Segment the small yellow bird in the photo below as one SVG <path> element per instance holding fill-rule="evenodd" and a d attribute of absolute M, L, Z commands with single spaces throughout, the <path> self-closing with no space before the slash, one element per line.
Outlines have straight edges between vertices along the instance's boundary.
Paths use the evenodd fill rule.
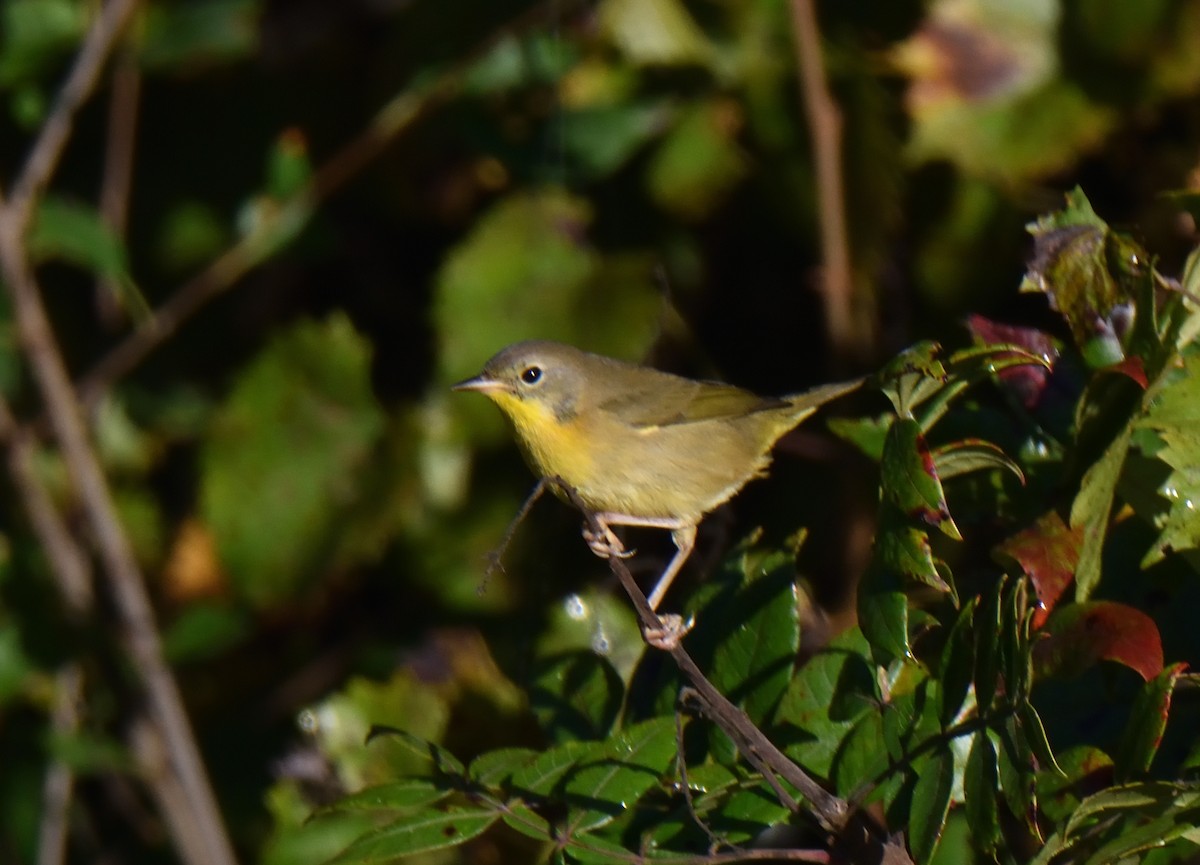
<path fill-rule="evenodd" d="M 622 555 L 623 549 L 611 526 L 651 527 L 670 530 L 677 550 L 647 599 L 654 611 L 692 550 L 698 525 L 706 514 L 736 494 L 750 480 L 766 473 L 774 443 L 826 402 L 857 388 L 862 380 L 827 385 L 796 395 L 768 399 L 724 383 L 694 380 L 592 354 L 564 344 L 547 341 L 527 341 L 508 346 L 488 361 L 479 375 L 452 386 L 456 390 L 478 391 L 491 399 L 512 420 L 521 449 L 533 470 L 543 478 L 559 478 L 573 488 L 604 530 L 601 538 L 584 531 L 591 549 L 600 556 Z"/>

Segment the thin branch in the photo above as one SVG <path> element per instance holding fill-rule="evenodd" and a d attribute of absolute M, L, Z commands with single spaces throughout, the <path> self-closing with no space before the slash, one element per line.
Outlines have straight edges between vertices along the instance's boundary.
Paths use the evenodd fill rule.
<path fill-rule="evenodd" d="M 49 561 L 50 571 L 69 614 L 80 619 L 92 608 L 93 596 L 90 566 L 86 556 L 63 521 L 45 485 L 37 475 L 34 463 L 36 441 L 28 431 L 18 426 L 6 401 L 0 396 L 0 442 L 7 446 L 7 460 L 9 471 L 39 543 Z"/>
<path fill-rule="evenodd" d="M 856 331 L 853 278 L 847 225 L 842 157 L 842 119 L 840 111 L 828 88 L 824 67 L 814 0 L 790 0 L 791 16 L 797 53 L 799 81 L 814 154 L 823 266 L 822 281 L 826 327 L 836 356 L 844 362 L 865 349 L 865 335 Z"/>
<path fill-rule="evenodd" d="M 137 124 L 141 87 L 141 74 L 136 57 L 131 51 L 122 51 L 113 68 L 102 180 L 99 201 L 100 216 L 116 237 L 124 238 L 128 219 L 130 193 L 132 185 Z M 123 319 L 121 289 L 111 278 L 102 277 L 97 280 L 96 302 L 101 320 L 110 325 L 115 325 Z"/>
<path fill-rule="evenodd" d="M 705 676 L 680 643 L 666 650 L 689 682 L 702 712 L 728 735 L 744 758 L 759 770 L 778 793 L 781 789 L 776 778 L 786 781 L 806 799 L 817 822 L 834 837 L 838 845 L 851 851 L 851 861 L 883 862 L 889 865 L 913 865 L 900 841 L 888 837 L 863 811 L 852 809 L 847 802 L 831 793 L 772 743 L 741 709 L 728 700 Z M 610 569 L 631 598 L 644 631 L 661 631 L 663 624 L 648 602 L 623 559 L 615 555 L 608 558 Z M 572 488 L 559 478 L 550 479 L 583 515 L 590 529 L 599 534 L 603 527 Z M 795 810 L 798 806 L 786 793 L 780 797 L 784 805 Z"/>
<path fill-rule="evenodd" d="M 48 768 L 42 791 L 42 814 L 39 826 L 38 840 L 37 865 L 63 865 L 66 861 L 69 807 L 73 794 L 75 774 L 64 761 L 54 760 Z M 83 692 L 83 675 L 81 665 L 72 662 L 63 665 L 55 676 L 55 691 L 51 719 L 51 728 L 56 736 L 65 737 L 76 733 L 80 724 L 79 708 Z"/>
<path fill-rule="evenodd" d="M 183 284 L 135 330 L 109 352 L 80 380 L 78 387 L 84 408 L 90 410 L 119 379 L 126 375 L 169 338 L 201 308 L 228 289 L 293 236 L 295 227 L 304 223 L 314 209 L 380 156 L 388 146 L 432 109 L 457 94 L 472 66 L 501 40 L 530 27 L 545 16 L 547 8 L 554 8 L 557 15 L 562 15 L 561 0 L 549 0 L 533 7 L 499 28 L 467 56 L 431 80 L 405 89 L 381 108 L 364 130 L 333 155 L 295 195 L 281 203 L 266 226 L 236 243 L 211 262 L 208 267 Z"/>
<path fill-rule="evenodd" d="M 95 89 L 100 73 L 116 42 L 138 4 L 138 0 L 108 0 L 86 36 L 68 76 L 58 93 L 51 111 L 44 122 L 19 175 L 14 183 L 8 208 L 11 231 L 22 237 L 26 229 L 38 197 L 53 175 L 72 130 L 77 111 Z"/>

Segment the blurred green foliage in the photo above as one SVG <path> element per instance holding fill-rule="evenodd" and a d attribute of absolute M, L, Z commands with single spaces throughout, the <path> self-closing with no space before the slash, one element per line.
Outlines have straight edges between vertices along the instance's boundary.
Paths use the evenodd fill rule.
<path fill-rule="evenodd" d="M 532 483 L 492 405 L 446 392 L 506 343 L 537 336 L 779 394 L 838 376 L 822 317 L 821 213 L 789 4 L 778 0 L 588 0 L 581 2 L 146 0 L 79 121 L 27 239 L 67 364 L 82 379 L 123 340 L 155 332 L 154 312 L 197 276 L 209 302 L 86 410 L 126 530 L 153 591 L 164 635 L 241 859 L 282 865 L 411 856 L 412 862 L 628 861 L 631 849 L 703 853 L 713 840 L 745 845 L 792 816 L 722 734 L 695 717 L 682 721 L 690 803 L 675 779 L 677 675 L 664 657 L 644 653 L 633 612 L 578 537 L 578 517 L 554 501 L 539 502 L 487 578 L 489 559 Z M 1200 663 L 1195 405 L 1196 194 L 1200 181 L 1200 1 L 902 0 L 818 5 L 825 71 L 840 111 L 852 282 L 872 321 L 870 356 L 856 359 L 887 397 L 851 405 L 831 436 L 802 435 L 713 528 L 667 605 L 699 614 L 688 647 L 709 677 L 794 759 L 839 792 L 871 801 L 921 862 L 1180 860 L 1197 846 L 1195 681 L 1177 665 Z M 65 613 L 14 483 L 4 485 L 0 540 L 0 861 L 35 862 L 42 778 L 57 759 L 80 774 L 71 808 L 69 861 L 168 862 L 171 831 L 142 790 L 128 734 L 139 701 L 106 602 L 81 623 Z M 0 192 L 10 185 L 100 4 L 89 0 L 10 0 L 0 5 Z M 0 293 L 0 389 L 30 425 L 43 408 Z M 127 225 L 98 204 L 107 154 L 134 141 Z M 36 447 L 32 465 L 79 536 L 79 501 L 50 440 Z M 66 661 L 82 667 L 85 711 L 76 732 L 53 731 L 50 714 Z M 647 572 L 666 548 L 650 533 L 634 537 Z M 117 84 L 117 72 L 138 78 L 137 98 Z"/>

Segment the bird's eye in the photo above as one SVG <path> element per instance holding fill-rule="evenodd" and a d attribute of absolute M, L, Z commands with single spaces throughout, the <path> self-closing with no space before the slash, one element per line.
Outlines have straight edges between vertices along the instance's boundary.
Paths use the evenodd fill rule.
<path fill-rule="evenodd" d="M 528 367 L 521 372 L 520 377 L 522 382 L 528 385 L 533 385 L 537 383 L 541 380 L 544 371 L 537 365 Z"/>

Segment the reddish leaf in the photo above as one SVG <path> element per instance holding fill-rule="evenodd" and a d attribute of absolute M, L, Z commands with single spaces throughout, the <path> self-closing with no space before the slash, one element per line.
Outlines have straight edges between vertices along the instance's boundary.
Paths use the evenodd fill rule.
<path fill-rule="evenodd" d="M 1143 362 L 1141 358 L 1136 356 L 1131 356 L 1109 367 L 1103 371 L 1122 374 L 1134 381 L 1143 389 L 1148 388 L 1148 381 Z"/>
<path fill-rule="evenodd" d="M 1034 645 L 1034 664 L 1038 675 L 1075 676 L 1102 659 L 1114 661 L 1130 668 L 1149 681 L 1163 670 L 1163 653 L 1160 635 L 1154 621 L 1144 613 L 1132 607 L 1111 601 L 1097 601 L 1070 605 L 1057 609 L 1050 617 L 1042 630 L 1046 636 Z"/>
<path fill-rule="evenodd" d="M 1026 409 L 1032 410 L 1039 404 L 1052 376 L 1052 369 L 1059 356 L 1059 348 L 1052 336 L 1038 329 L 1015 326 L 993 321 L 979 315 L 971 315 L 967 320 L 966 325 L 976 340 L 983 345 L 1013 345 L 1045 360 L 1050 368 L 1035 364 L 1027 364 L 999 370 L 996 376 L 1016 397 Z"/>
<path fill-rule="evenodd" d="M 1032 623 L 1035 629 L 1040 628 L 1072 580 L 1079 558 L 1079 549 L 1083 539 L 1083 527 L 1070 528 L 1055 510 L 1043 515 L 1033 524 L 995 547 L 993 552 L 996 557 L 1013 560 L 1032 582 L 1039 601 Z"/>

